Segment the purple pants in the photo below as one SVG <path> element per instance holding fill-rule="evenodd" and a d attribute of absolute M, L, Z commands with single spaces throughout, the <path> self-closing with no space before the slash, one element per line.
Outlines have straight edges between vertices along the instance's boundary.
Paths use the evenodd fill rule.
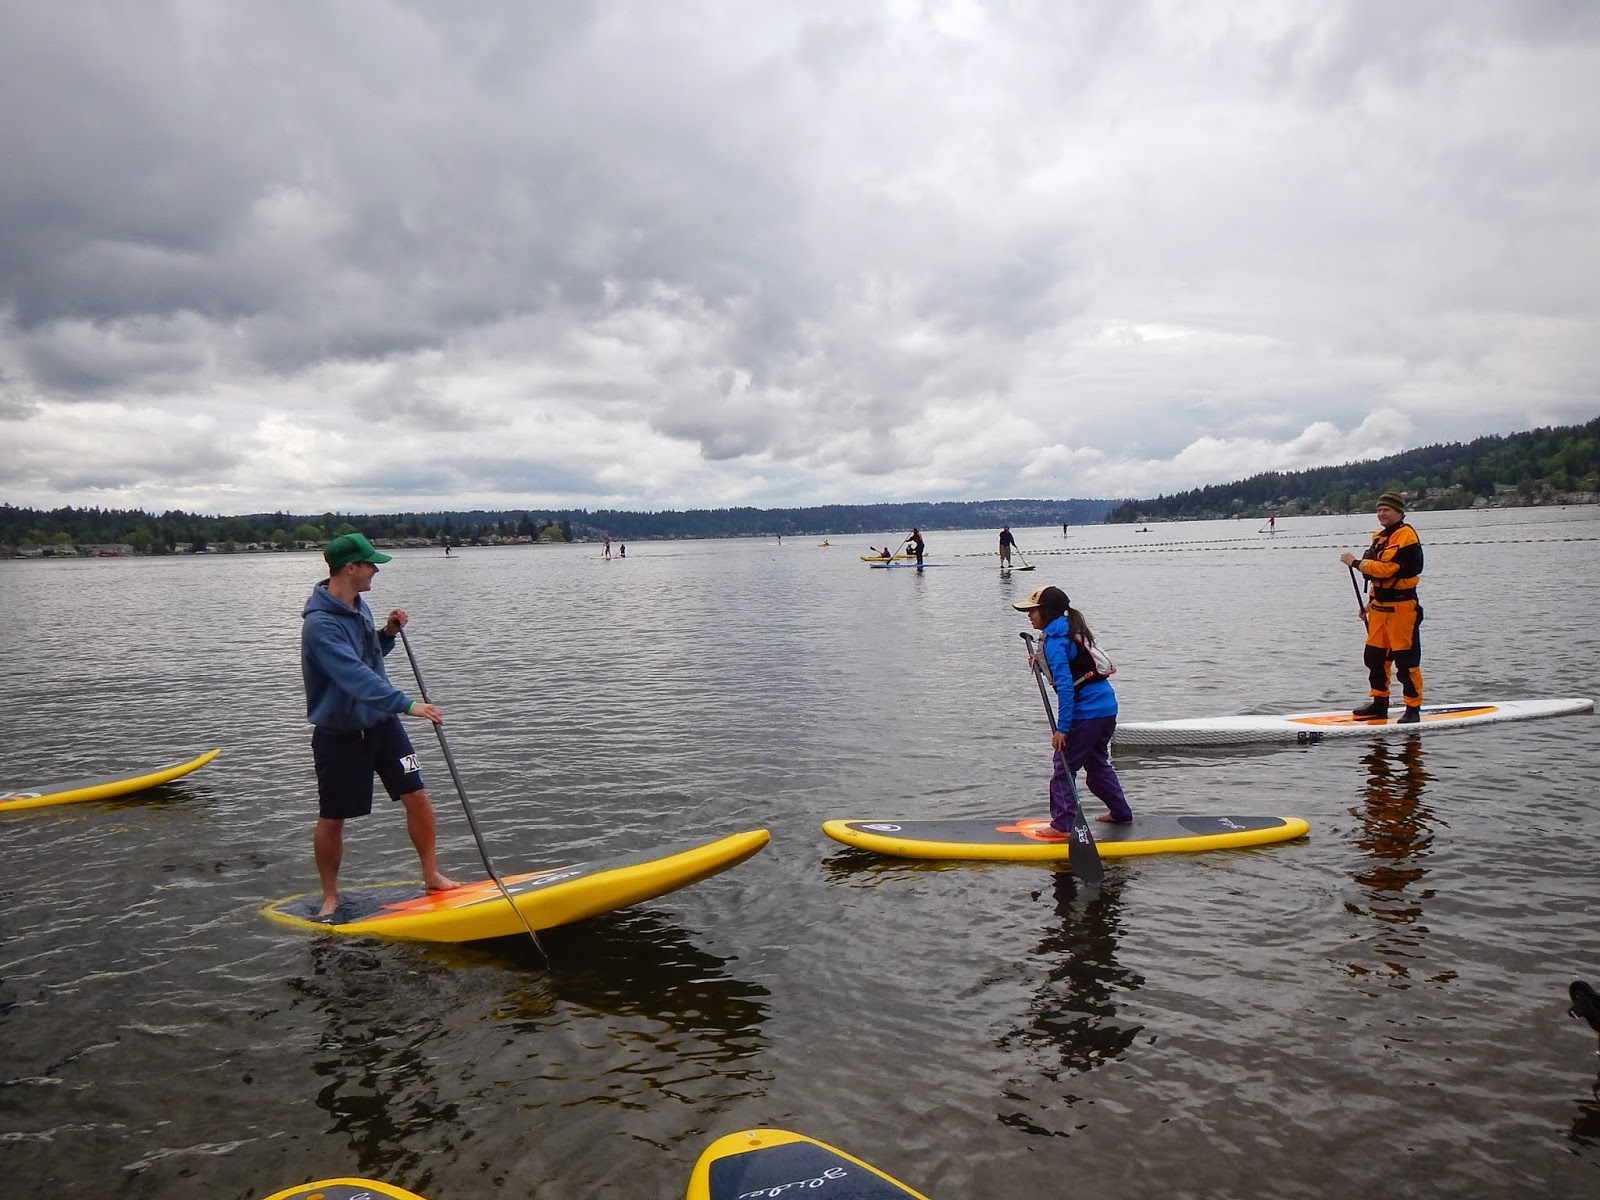
<path fill-rule="evenodd" d="M 1068 733 L 1066 751 L 1053 753 L 1054 770 L 1049 785 L 1051 825 L 1063 832 L 1070 830 L 1075 811 L 1069 777 L 1083 767 L 1088 789 L 1105 804 L 1115 822 L 1125 822 L 1132 819 L 1132 813 L 1109 757 L 1109 747 L 1116 724 L 1116 716 L 1074 720 Z"/>

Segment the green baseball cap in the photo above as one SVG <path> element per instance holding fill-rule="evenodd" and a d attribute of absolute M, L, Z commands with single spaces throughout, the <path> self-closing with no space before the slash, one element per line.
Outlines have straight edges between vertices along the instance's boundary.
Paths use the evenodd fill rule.
<path fill-rule="evenodd" d="M 366 537 L 359 533 L 348 533 L 330 540 L 323 548 L 323 556 L 331 568 L 337 569 L 352 563 L 363 562 L 376 564 L 390 562 L 393 557 L 377 551 Z"/>

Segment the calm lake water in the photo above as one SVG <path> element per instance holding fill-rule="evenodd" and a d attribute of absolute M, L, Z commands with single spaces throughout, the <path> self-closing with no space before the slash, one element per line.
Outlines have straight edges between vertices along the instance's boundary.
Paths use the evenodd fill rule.
<path fill-rule="evenodd" d="M 549 972 L 524 938 L 447 949 L 300 934 L 259 917 L 263 902 L 312 888 L 313 781 L 298 670 L 299 609 L 322 564 L 312 555 L 0 563 L 6 691 L 0 709 L 0 788 L 224 753 L 200 773 L 143 797 L 0 816 L 0 1170 L 18 1195 L 250 1198 L 319 1176 L 374 1175 L 437 1199 L 682 1195 L 693 1160 L 713 1137 L 753 1125 L 792 1127 L 857 1153 L 939 1200 L 960 1198 L 1593 1195 L 1600 1186 L 1600 1063 L 1593 1034 L 1564 1015 L 1571 978 L 1600 982 L 1598 724 L 1593 714 L 1394 742 L 1341 741 L 1303 748 L 1118 753 L 1118 767 L 1136 810 L 1303 815 L 1310 838 L 1276 848 L 1113 861 L 1097 893 L 1038 866 L 895 862 L 844 849 L 819 833 L 828 817 L 1043 815 L 1048 736 L 1009 602 L 1048 582 L 1066 587 L 1114 659 L 1124 720 L 1341 707 L 1365 697 L 1355 596 L 1337 554 L 1363 545 L 1374 525 L 1360 516 L 1282 521 L 1270 537 L 1250 522 L 1019 530 L 1027 572 L 998 572 L 992 532 L 929 533 L 934 570 L 871 570 L 856 559 L 878 537 L 631 544 L 627 561 L 598 561 L 593 545 L 402 553 L 377 576 L 373 609 L 400 606 L 497 865 L 517 871 L 764 826 L 772 845 L 741 867 L 643 906 L 544 935 Z M 1418 514 L 1426 550 L 1424 668 L 1430 702 L 1599 695 L 1600 510 Z M 348 830 L 346 884 L 416 877 L 397 811 L 384 803 Z M 413 723 L 442 825 L 442 862 L 462 878 L 482 871 L 436 743 Z M 409 689 L 409 666 L 397 650 L 389 673 Z"/>

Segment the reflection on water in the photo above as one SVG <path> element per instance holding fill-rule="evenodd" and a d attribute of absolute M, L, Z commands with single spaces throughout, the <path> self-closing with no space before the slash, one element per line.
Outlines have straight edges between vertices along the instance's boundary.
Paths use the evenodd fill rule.
<path fill-rule="evenodd" d="M 1097 887 L 1083 887 L 1069 871 L 1052 872 L 1050 886 L 1032 894 L 1050 905 L 1052 912 L 1030 957 L 1042 970 L 1028 1004 L 1027 1023 L 1003 1032 L 997 1043 L 1002 1051 L 1022 1053 L 1032 1069 L 1029 1078 L 1013 1078 L 1005 1093 L 1006 1099 L 1031 1104 L 1033 1112 L 1015 1111 L 998 1115 L 1001 1123 L 1035 1135 L 1064 1136 L 1069 1132 L 1048 1115 L 1083 1099 L 1074 1093 L 1049 1097 L 1029 1094 L 1041 1079 L 1052 1085 L 1120 1058 L 1144 1027 L 1117 1021 L 1117 996 L 1143 987 L 1145 978 L 1117 962 L 1124 880 L 1113 874 Z"/>
<path fill-rule="evenodd" d="M 309 1067 L 318 1080 L 315 1102 L 332 1119 L 326 1131 L 346 1139 L 351 1168 L 426 1191 L 431 1168 L 471 1152 L 473 1114 L 511 1102 L 523 1109 L 649 1108 L 670 1099 L 698 1105 L 762 1092 L 768 1077 L 753 1065 L 766 1047 L 760 1030 L 767 1017 L 767 989 L 730 974 L 727 959 L 697 948 L 688 932 L 646 911 L 549 931 L 546 941 L 556 967 L 548 974 L 530 977 L 523 969 L 534 953 L 526 938 L 506 938 L 464 947 L 427 947 L 353 942 L 332 936 L 312 940 L 309 972 L 288 981 L 289 988 L 322 1022 Z M 595 1075 L 597 1056 L 605 1058 L 608 1087 L 575 1104 L 573 1089 Z M 476 1049 L 465 1058 L 446 1049 L 467 1030 Z"/>
<path fill-rule="evenodd" d="M 288 980 L 288 987 L 309 1003 L 325 1024 L 312 1055 L 311 1071 L 325 1081 L 316 1093 L 316 1104 L 332 1117 L 331 1132 L 344 1135 L 360 1174 L 412 1179 L 423 1163 L 413 1140 L 435 1129 L 447 1131 L 458 1114 L 458 1106 L 442 1096 L 430 1045 L 439 1038 L 444 1006 L 426 992 L 430 972 L 401 969 L 404 950 L 391 946 L 373 947 L 324 936 L 310 946 L 311 972 Z"/>
<path fill-rule="evenodd" d="M 1415 735 L 1397 743 L 1386 740 L 1375 741 L 1361 760 L 1367 772 L 1364 806 L 1355 812 L 1362 825 L 1355 843 L 1370 861 L 1351 878 L 1366 892 L 1365 905 L 1347 902 L 1346 909 L 1354 915 L 1366 915 L 1378 923 L 1377 936 L 1369 943 L 1381 966 L 1347 963 L 1351 975 L 1363 976 L 1387 973 L 1394 988 L 1408 988 L 1414 963 L 1423 959 L 1419 948 L 1429 928 L 1423 923 L 1424 902 L 1434 897 L 1433 890 L 1421 886 L 1427 875 L 1426 861 L 1432 850 L 1435 813 L 1422 801 L 1431 777 L 1424 767 L 1423 738 Z M 1445 982 L 1456 977 L 1456 971 L 1443 971 L 1430 978 L 1428 982 Z"/>
<path fill-rule="evenodd" d="M 1569 1140 L 1584 1146 L 1593 1147 L 1600 1147 L 1600 1074 L 1591 1086 L 1591 1100 L 1580 1102 L 1577 1107 L 1577 1113 L 1567 1134 Z"/>

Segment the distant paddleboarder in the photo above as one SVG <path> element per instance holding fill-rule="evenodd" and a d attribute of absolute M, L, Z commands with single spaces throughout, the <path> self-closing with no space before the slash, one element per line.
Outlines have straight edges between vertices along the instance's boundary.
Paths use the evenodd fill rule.
<path fill-rule="evenodd" d="M 337 876 L 342 861 L 344 821 L 371 813 L 375 772 L 391 797 L 405 808 L 408 832 L 419 859 L 426 888 L 441 891 L 460 886 L 440 872 L 435 855 L 435 819 L 414 748 L 398 717 L 403 713 L 441 724 L 444 716 L 436 705 L 408 697 L 387 680 L 383 661 L 408 619 L 403 609 L 390 610 L 380 630 L 361 593 L 369 591 L 380 564 L 392 561 L 358 532 L 334 537 L 322 550 L 330 576 L 316 585 L 302 611 L 301 652 L 308 721 L 313 725 L 312 748 L 319 795 L 319 814 L 314 833 L 314 852 L 323 898 L 318 917 L 332 917 L 339 904 Z"/>
<path fill-rule="evenodd" d="M 1012 549 L 1017 545 L 1008 525 L 1002 528 L 999 535 L 999 554 L 1001 565 L 1007 567 L 1011 566 Z"/>
<path fill-rule="evenodd" d="M 1367 635 L 1363 658 L 1369 674 L 1370 702 L 1351 711 L 1355 717 L 1386 719 L 1389 711 L 1390 663 L 1400 677 L 1405 709 L 1397 723 L 1419 723 L 1423 696 L 1420 631 L 1423 614 L 1415 589 L 1423 569 L 1423 549 L 1414 528 L 1405 521 L 1405 500 L 1399 492 L 1389 490 L 1380 496 L 1375 511 L 1381 528 L 1362 557 L 1346 552 L 1339 561 L 1365 577 L 1369 598 L 1363 609 Z"/>
<path fill-rule="evenodd" d="M 918 568 L 922 567 L 925 548 L 925 542 L 918 529 L 913 527 L 907 539 L 907 543 L 910 547 L 915 558 Z"/>

